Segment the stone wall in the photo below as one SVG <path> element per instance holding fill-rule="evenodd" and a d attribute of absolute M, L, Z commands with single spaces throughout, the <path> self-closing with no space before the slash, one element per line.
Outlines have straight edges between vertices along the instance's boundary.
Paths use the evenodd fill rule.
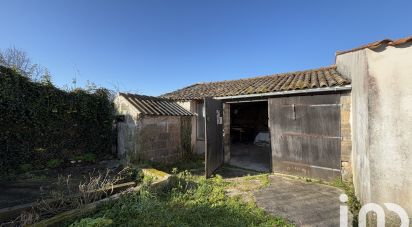
<path fill-rule="evenodd" d="M 411 65 L 412 53 L 412 42 L 404 44 L 395 46 L 382 46 L 376 50 L 365 49 L 338 55 L 336 61 L 338 69 L 343 75 L 349 75 L 352 79 L 352 133 L 353 147 L 352 164 L 355 190 L 362 203 L 374 202 L 379 204 L 388 203 L 396 203 L 405 209 L 412 218 L 412 179 L 410 175 L 410 166 L 412 166 L 412 157 L 411 153 L 412 147 L 412 90 L 410 86 L 412 82 L 412 69 Z"/>
<path fill-rule="evenodd" d="M 352 181 L 352 163 L 351 159 L 352 153 L 352 146 L 351 123 L 351 92 L 341 93 L 340 101 L 341 107 L 341 138 L 342 136 L 341 145 L 341 163 L 342 179 L 345 181 Z"/>
<path fill-rule="evenodd" d="M 139 111 L 125 99 L 121 96 L 117 96 L 114 101 L 117 114 L 125 116 L 123 122 L 117 122 L 118 136 L 117 140 L 118 152 L 118 158 L 127 164 L 132 163 L 137 163 L 145 160 L 154 162 L 167 163 L 172 163 L 181 159 L 186 152 L 191 151 L 191 144 L 193 148 L 193 142 L 189 145 L 182 142 L 188 143 L 192 137 L 192 128 L 193 116 L 140 116 Z M 189 132 L 189 136 L 184 134 Z"/>

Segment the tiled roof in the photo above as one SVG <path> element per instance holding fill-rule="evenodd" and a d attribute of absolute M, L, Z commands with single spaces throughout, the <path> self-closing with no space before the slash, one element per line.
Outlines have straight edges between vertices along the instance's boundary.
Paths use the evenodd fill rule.
<path fill-rule="evenodd" d="M 387 39 L 382 40 L 370 43 L 353 49 L 345 51 L 339 51 L 336 53 L 337 55 L 344 54 L 350 52 L 356 51 L 367 48 L 372 49 L 374 49 L 382 45 L 395 46 L 399 45 L 412 41 L 412 36 L 411 36 L 404 38 L 395 40 Z"/>
<path fill-rule="evenodd" d="M 282 91 L 298 90 L 320 88 L 327 88 L 347 85 L 350 84 L 350 80 L 342 75 L 336 70 L 336 66 L 331 66 L 329 67 L 321 68 L 303 71 L 272 75 L 252 78 L 206 83 L 195 84 L 173 92 L 162 95 L 161 97 L 178 100 L 183 100 L 202 99 L 205 97 L 219 97 L 245 95 L 267 93 Z"/>
<path fill-rule="evenodd" d="M 144 115 L 157 116 L 192 116 L 193 114 L 172 100 L 148 96 L 139 95 L 126 93 L 119 93 L 119 96 L 123 97 L 135 107 L 140 112 Z"/>

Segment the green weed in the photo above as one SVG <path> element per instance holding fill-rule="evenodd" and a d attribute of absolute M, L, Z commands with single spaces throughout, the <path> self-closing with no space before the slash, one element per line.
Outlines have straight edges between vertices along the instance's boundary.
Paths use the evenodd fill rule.
<path fill-rule="evenodd" d="M 27 163 L 23 164 L 22 163 L 19 167 L 19 170 L 24 173 L 25 172 L 31 171 L 33 168 L 33 166 L 31 164 Z"/>
<path fill-rule="evenodd" d="M 60 167 L 60 166 L 63 162 L 63 160 L 59 159 L 52 159 L 48 161 L 47 162 L 47 167 L 50 168 L 56 168 Z"/>
<path fill-rule="evenodd" d="M 176 179 L 175 183 L 170 187 L 166 188 L 162 191 L 156 193 L 149 190 L 146 186 L 138 193 L 130 194 L 122 198 L 113 205 L 107 207 L 93 216 L 93 218 L 103 218 L 113 220 L 113 223 L 109 226 L 293 226 L 281 218 L 268 215 L 262 210 L 252 203 L 246 203 L 237 197 L 229 197 L 225 195 L 225 188 L 228 184 L 218 175 L 210 180 L 203 177 L 193 176 L 186 170 L 175 175 Z"/>
<path fill-rule="evenodd" d="M 347 201 L 350 210 L 353 215 L 353 220 L 352 225 L 354 226 L 358 226 L 358 216 L 361 206 L 360 201 L 356 198 L 354 187 L 352 182 L 347 182 L 343 181 L 339 178 L 338 178 L 334 181 L 333 181 L 331 185 L 340 188 L 345 191 L 345 193 L 348 197 L 348 203 Z"/>
<path fill-rule="evenodd" d="M 114 222 L 110 219 L 100 218 L 94 218 L 96 219 L 90 218 L 85 218 L 81 220 L 70 225 L 70 227 L 102 227 L 109 226 Z"/>

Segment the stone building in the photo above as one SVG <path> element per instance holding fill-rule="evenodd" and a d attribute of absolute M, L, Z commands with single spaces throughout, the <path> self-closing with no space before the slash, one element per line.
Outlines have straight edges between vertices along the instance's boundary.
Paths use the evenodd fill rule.
<path fill-rule="evenodd" d="M 197 153 L 206 153 L 206 175 L 212 174 L 221 164 L 226 163 L 256 170 L 281 173 L 330 180 L 339 177 L 353 182 L 356 194 L 362 203 L 374 202 L 380 204 L 387 202 L 399 204 L 412 216 L 412 180 L 409 169 L 412 164 L 412 88 L 412 36 L 397 40 L 384 40 L 372 43 L 347 51 L 337 52 L 334 65 L 323 68 L 236 80 L 195 84 L 161 96 L 176 101 L 197 115 L 192 124 L 192 143 Z M 257 139 L 266 142 L 265 147 Z"/>
<path fill-rule="evenodd" d="M 394 40 L 384 40 L 365 45 L 348 51 L 336 52 L 335 65 L 315 69 L 235 80 L 195 84 L 163 95 L 160 100 L 181 109 L 173 116 L 151 112 L 145 120 L 139 117 L 141 113 L 146 114 L 140 106 L 135 104 L 130 95 L 121 94 L 116 101 L 117 109 L 127 117 L 122 127 L 124 140 L 119 138 L 120 156 L 130 149 L 134 155 L 140 148 L 142 157 L 152 160 L 159 159 L 163 161 L 174 160 L 179 157 L 178 151 L 181 146 L 178 137 L 182 118 L 192 119 L 186 122 L 186 143 L 194 153 L 205 154 L 205 172 L 208 177 L 224 163 L 259 171 L 282 173 L 331 181 L 337 178 L 353 182 L 356 194 L 362 203 L 374 202 L 380 204 L 389 202 L 399 204 L 412 216 L 412 179 L 408 170 L 412 163 L 412 88 L 412 37 Z M 134 96 L 137 100 L 146 98 L 139 96 Z"/>
<path fill-rule="evenodd" d="M 171 163 L 178 160 L 188 153 L 192 153 L 191 140 L 191 123 L 193 114 L 176 103 L 169 100 L 154 97 L 130 94 L 120 93 L 116 97 L 114 103 L 119 119 L 116 125 L 118 134 L 117 145 L 117 153 L 119 158 L 125 162 L 130 163 L 135 163 L 143 161 L 148 161 L 166 163 Z"/>
<path fill-rule="evenodd" d="M 174 100 L 187 109 L 197 114 L 196 120 L 192 124 L 192 143 L 196 152 L 206 154 L 206 171 L 209 175 L 224 162 L 244 168 L 269 172 L 278 172 L 308 177 L 333 180 L 341 176 L 342 168 L 344 177 L 350 176 L 351 139 L 350 118 L 350 98 L 351 82 L 349 77 L 342 75 L 335 65 L 327 67 L 296 72 L 236 80 L 196 84 L 161 96 Z"/>

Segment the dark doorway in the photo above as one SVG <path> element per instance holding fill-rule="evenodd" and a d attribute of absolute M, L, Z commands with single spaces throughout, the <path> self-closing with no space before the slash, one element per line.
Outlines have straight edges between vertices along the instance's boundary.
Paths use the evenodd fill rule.
<path fill-rule="evenodd" d="M 257 101 L 254 102 L 231 103 L 230 106 L 230 158 L 229 163 L 230 165 L 262 172 L 267 172 L 271 171 L 271 148 L 268 124 L 268 101 Z"/>

